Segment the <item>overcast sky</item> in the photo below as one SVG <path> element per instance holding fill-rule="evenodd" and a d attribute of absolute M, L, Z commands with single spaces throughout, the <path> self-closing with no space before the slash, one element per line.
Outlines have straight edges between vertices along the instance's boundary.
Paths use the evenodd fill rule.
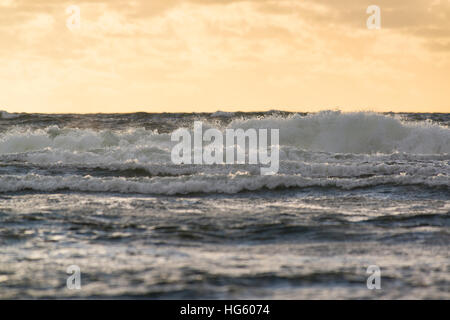
<path fill-rule="evenodd" d="M 395 111 L 450 112 L 450 0 L 235 0 L 146 0 L 138 1 L 110 0 L 0 0 L 0 109 L 11 111 L 36 112 L 122 112 L 141 111 L 154 112 L 281 109 L 295 111 L 314 111 L 325 109 Z M 378 5 L 381 9 L 381 30 L 368 30 L 366 26 L 368 5 Z M 81 9 L 81 28 L 71 31 L 66 25 L 69 14 L 65 10 L 73 4 Z"/>

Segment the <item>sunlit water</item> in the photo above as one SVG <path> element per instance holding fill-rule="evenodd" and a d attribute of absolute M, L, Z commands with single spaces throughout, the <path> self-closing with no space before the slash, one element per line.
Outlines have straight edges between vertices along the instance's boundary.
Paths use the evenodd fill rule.
<path fill-rule="evenodd" d="M 148 298 L 152 299 L 193 298 L 333 299 L 360 298 L 450 298 L 450 178 L 450 114 L 376 114 L 366 113 L 344 114 L 333 112 L 307 115 L 276 112 L 252 114 L 236 113 L 197 114 L 59 115 L 10 114 L 2 112 L 0 123 L 0 298 Z M 260 176 L 258 166 L 241 165 L 237 166 L 172 165 L 170 132 L 183 127 L 191 129 L 195 119 L 217 128 L 280 128 L 280 170 L 276 176 Z M 81 290 L 68 290 L 66 268 L 75 264 L 81 268 Z M 381 268 L 381 290 L 369 290 L 366 284 L 370 264 Z"/>

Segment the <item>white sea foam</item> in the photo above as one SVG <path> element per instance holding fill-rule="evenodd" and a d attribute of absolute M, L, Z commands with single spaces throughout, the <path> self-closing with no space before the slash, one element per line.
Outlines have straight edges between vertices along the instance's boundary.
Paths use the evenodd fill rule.
<path fill-rule="evenodd" d="M 166 134 L 157 134 L 152 131 L 148 131 L 143 129 L 134 129 L 122 132 L 115 132 L 106 130 L 100 131 L 76 129 L 60 129 L 54 126 L 47 129 L 29 130 L 24 130 L 16 129 L 8 131 L 0 136 L 0 154 L 10 154 L 42 151 L 50 155 L 53 153 L 66 152 L 93 154 L 104 154 L 108 152 L 115 152 L 118 160 L 122 160 L 121 156 L 133 150 L 135 151 L 133 155 L 137 160 L 140 154 L 151 153 L 157 150 L 167 149 L 171 147 L 170 136 Z"/>
<path fill-rule="evenodd" d="M 450 154 L 450 128 L 427 122 L 410 123 L 388 116 L 363 112 L 355 113 L 323 112 L 306 116 L 294 115 L 288 118 L 278 117 L 256 118 L 245 120 L 233 120 L 229 126 L 234 129 L 267 128 L 280 130 L 280 146 L 285 147 L 292 147 L 297 150 L 318 151 L 333 153 L 372 154 L 380 153 L 389 154 L 396 152 L 412 154 Z M 125 154 L 133 150 L 142 153 L 146 151 L 159 153 L 163 150 L 169 150 L 173 145 L 168 134 L 158 134 L 150 130 L 138 129 L 131 129 L 123 132 L 106 130 L 97 131 L 90 129 L 62 129 L 54 126 L 46 129 L 32 130 L 14 129 L 0 135 L 0 154 L 6 154 L 45 150 L 52 152 L 59 150 L 82 152 L 96 152 L 123 149 Z"/>
<path fill-rule="evenodd" d="M 174 165 L 171 161 L 171 150 L 174 144 L 170 139 L 170 134 L 160 134 L 154 131 L 142 129 L 131 129 L 123 131 L 83 129 L 64 129 L 54 126 L 43 129 L 14 128 L 0 134 L 0 163 L 18 166 L 0 174 L 0 192 L 12 192 L 22 190 L 51 191 L 62 190 L 154 194 L 183 194 L 195 192 L 234 193 L 241 191 L 291 187 L 336 187 L 346 189 L 386 184 L 403 185 L 419 184 L 428 187 L 450 187 L 450 128 L 427 122 L 411 123 L 387 116 L 370 113 L 353 113 L 324 112 L 304 117 L 296 114 L 287 118 L 273 116 L 261 119 L 233 120 L 228 128 L 267 128 L 280 130 L 280 164 L 279 175 L 272 177 L 259 177 L 259 165 Z M 77 170 L 78 174 L 51 177 L 46 170 Z M 87 177 L 86 168 L 91 175 L 93 170 L 116 171 L 109 177 L 101 176 Z M 31 167 L 41 175 L 23 175 L 20 166 Z"/>
<path fill-rule="evenodd" d="M 131 193 L 157 195 L 168 195 L 202 193 L 216 193 L 233 194 L 243 191 L 255 191 L 263 189 L 324 187 L 345 189 L 346 190 L 384 185 L 389 184 L 408 186 L 409 185 L 421 185 L 429 187 L 448 187 L 448 177 L 441 175 L 431 177 L 402 175 L 378 176 L 367 178 L 338 179 L 334 178 L 309 178 L 298 175 L 256 176 L 241 175 L 223 176 L 199 176 L 165 177 L 143 178 L 134 180 L 116 177 L 112 178 L 100 178 L 88 176 L 69 175 L 63 176 L 46 176 L 34 174 L 30 174 L 23 176 L 8 175 L 0 177 L 0 192 L 16 192 L 26 190 L 52 192 L 66 190 L 81 192 L 98 192 Z"/>
<path fill-rule="evenodd" d="M 450 153 L 450 129 L 429 122 L 407 123 L 393 117 L 367 112 L 343 113 L 336 111 L 328 111 L 306 116 L 294 115 L 286 119 L 278 117 L 268 117 L 263 119 L 235 120 L 229 125 L 234 128 L 280 128 L 280 144 L 293 146 L 310 151 L 322 151 L 340 153 L 383 153 L 402 152 L 418 154 L 435 154 Z"/>

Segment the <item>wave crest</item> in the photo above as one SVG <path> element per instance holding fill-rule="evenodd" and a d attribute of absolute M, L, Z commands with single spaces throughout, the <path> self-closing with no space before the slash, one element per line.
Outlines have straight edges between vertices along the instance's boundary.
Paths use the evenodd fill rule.
<path fill-rule="evenodd" d="M 231 127 L 248 129 L 255 128 L 280 129 L 280 144 L 294 146 L 304 150 L 340 153 L 355 153 L 359 154 L 403 152 L 417 154 L 435 154 L 450 153 L 450 129 L 430 122 L 406 122 L 394 117 L 367 112 L 342 113 L 338 111 L 325 111 L 320 113 L 303 116 L 296 114 L 288 118 L 270 117 L 262 119 L 234 120 L 230 125 Z"/>

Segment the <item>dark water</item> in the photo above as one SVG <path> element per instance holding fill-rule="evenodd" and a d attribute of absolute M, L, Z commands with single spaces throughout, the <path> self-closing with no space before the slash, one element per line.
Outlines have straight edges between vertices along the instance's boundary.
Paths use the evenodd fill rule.
<path fill-rule="evenodd" d="M 388 114 L 323 112 L 318 114 L 296 114 L 275 111 L 266 113 L 60 115 L 0 114 L 0 298 L 239 298 L 329 299 L 364 298 L 450 298 L 450 178 L 450 114 Z M 173 165 L 170 156 L 171 148 L 170 133 L 179 128 L 191 128 L 195 120 L 217 128 L 267 128 L 280 130 L 280 171 L 274 176 L 261 176 L 256 165 Z M 68 290 L 66 268 L 75 264 L 81 268 L 81 290 Z M 367 268 L 376 264 L 381 270 L 381 290 L 367 290 Z"/>

